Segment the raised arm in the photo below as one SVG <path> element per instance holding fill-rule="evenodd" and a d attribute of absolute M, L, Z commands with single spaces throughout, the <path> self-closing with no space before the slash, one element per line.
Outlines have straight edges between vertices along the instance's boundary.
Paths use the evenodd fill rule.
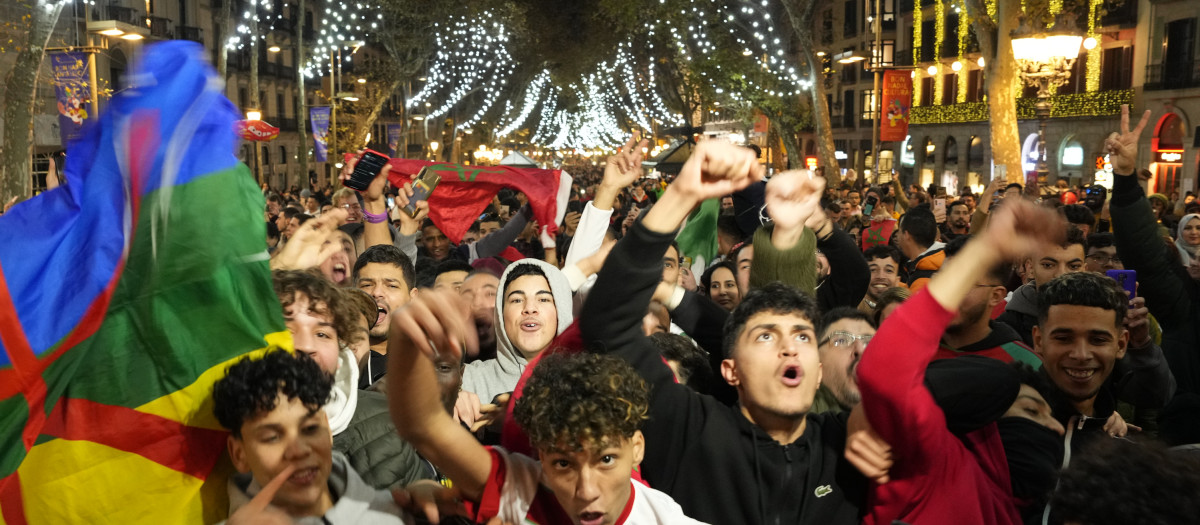
<path fill-rule="evenodd" d="M 491 470 L 491 454 L 446 411 L 442 404 L 432 356 L 439 352 L 463 353 L 465 349 L 476 345 L 475 329 L 465 312 L 469 311 L 456 293 L 427 290 L 392 315 L 388 344 L 389 379 L 388 398 L 392 418 L 400 435 L 422 455 L 447 474 L 465 499 L 478 502 Z"/>
<path fill-rule="evenodd" d="M 865 294 L 870 280 L 869 268 L 861 250 L 850 235 L 840 228 L 825 220 L 829 225 L 829 234 L 818 233 L 817 247 L 826 257 L 829 263 L 830 273 L 818 293 L 823 308 L 832 308 L 838 306 L 856 306 Z M 825 213 L 818 209 L 816 215 L 823 218 Z"/>
<path fill-rule="evenodd" d="M 520 209 L 518 213 L 514 213 L 505 226 L 474 243 L 468 246 L 468 258 L 471 262 L 476 259 L 492 257 L 499 254 L 515 240 L 521 234 L 528 222 L 528 217 L 532 212 L 528 204 L 527 204 Z"/>
<path fill-rule="evenodd" d="M 864 353 L 858 368 L 858 380 L 865 412 L 872 426 L 902 455 L 901 461 L 935 453 L 928 438 L 932 432 L 946 431 L 946 419 L 924 382 L 927 365 L 937 351 L 940 336 L 978 280 L 994 265 L 1033 252 L 1041 241 L 1053 241 L 1052 236 L 1062 234 L 1061 218 L 1052 212 L 1025 202 L 1015 202 L 994 213 L 991 227 L 972 240 L 933 277 L 925 290 L 904 304 L 880 329 Z M 1017 386 L 1014 382 L 1011 389 L 1015 399 Z"/>
<path fill-rule="evenodd" d="M 816 244 L 818 235 L 828 235 L 833 229 L 832 223 L 826 219 L 823 213 L 818 214 L 821 196 L 825 186 L 825 179 L 814 177 L 806 169 L 779 173 L 766 184 L 765 200 L 772 224 L 759 229 L 754 238 L 754 259 L 751 265 L 750 288 L 754 289 L 773 281 L 781 281 L 813 295 L 816 288 Z"/>
<path fill-rule="evenodd" d="M 388 212 L 383 192 L 391 169 L 390 163 L 385 165 L 361 195 L 363 202 L 364 217 L 363 242 L 364 249 L 380 244 L 389 245 L 394 243 L 389 227 Z M 428 203 L 420 200 L 417 204 L 418 215 L 412 218 L 404 211 L 399 212 L 401 227 L 397 232 L 398 236 L 411 236 L 415 234 L 421 222 L 428 213 Z M 362 152 L 347 159 L 338 179 L 344 181 L 350 178 Z M 406 206 L 413 193 L 410 183 L 405 183 L 404 187 L 400 188 L 396 205 L 400 207 Z M 372 215 L 382 217 L 381 221 L 373 222 L 368 218 Z"/>

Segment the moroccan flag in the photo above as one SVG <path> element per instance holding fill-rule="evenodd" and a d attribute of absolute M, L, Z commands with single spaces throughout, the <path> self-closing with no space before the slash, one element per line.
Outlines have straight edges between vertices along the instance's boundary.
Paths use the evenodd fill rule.
<path fill-rule="evenodd" d="M 539 226 L 548 226 L 552 235 L 557 232 L 557 225 L 563 220 L 572 182 L 570 175 L 563 171 L 532 168 L 517 168 L 506 166 L 465 166 L 454 164 L 406 159 L 390 159 L 392 168 L 389 179 L 393 186 L 400 187 L 427 165 L 442 178 L 429 199 L 430 218 L 451 241 L 457 244 L 473 223 L 501 189 L 507 187 L 524 193 L 527 197 Z"/>
<path fill-rule="evenodd" d="M 897 221 L 889 217 L 883 220 L 872 218 L 870 223 L 867 227 L 862 229 L 861 236 L 861 247 L 864 252 L 873 247 L 879 245 L 887 245 L 896 229 Z"/>
<path fill-rule="evenodd" d="M 3 523 L 211 523 L 226 517 L 224 468 L 213 470 L 225 449 L 225 434 L 211 413 L 211 387 L 235 357 L 275 343 L 290 346 L 270 278 L 265 247 L 264 201 L 247 168 L 234 158 L 236 108 L 222 95 L 223 83 L 204 61 L 203 47 L 190 41 L 171 41 L 147 47 L 127 78 L 136 85 L 117 93 L 104 114 L 74 143 L 65 168 L 69 184 L 21 203 L 0 218 L 0 512 Z"/>
<path fill-rule="evenodd" d="M 702 203 L 698 209 L 692 212 L 676 239 L 682 256 L 691 258 L 693 262 L 691 269 L 698 276 L 703 273 L 715 258 L 719 250 L 717 234 L 717 221 L 720 211 L 720 204 L 718 199 L 708 199 Z"/>

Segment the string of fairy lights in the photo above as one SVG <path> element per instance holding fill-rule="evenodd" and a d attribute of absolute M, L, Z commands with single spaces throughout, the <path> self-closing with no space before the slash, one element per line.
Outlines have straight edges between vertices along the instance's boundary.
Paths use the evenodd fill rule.
<path fill-rule="evenodd" d="M 424 85 L 407 102 L 408 109 L 428 107 L 427 120 L 455 113 L 455 131 L 467 131 L 483 124 L 489 115 L 499 114 L 492 129 L 499 139 L 523 130 L 536 114 L 538 120 L 528 137 L 534 144 L 558 148 L 607 148 L 621 143 L 630 124 L 649 130 L 656 125 L 676 126 L 685 122 L 684 116 L 669 110 L 659 90 L 655 65 L 660 58 L 690 62 L 717 53 L 719 43 L 735 42 L 745 58 L 769 75 L 742 79 L 745 89 L 769 96 L 796 96 L 812 84 L 797 72 L 797 65 L 790 59 L 769 8 L 770 0 L 688 0 L 677 17 L 647 23 L 639 38 L 623 41 L 608 60 L 602 61 L 574 82 L 558 86 L 545 69 L 519 90 L 511 88 L 508 81 L 518 65 L 508 50 L 512 37 L 500 16 L 487 12 L 453 18 L 432 28 L 437 50 L 427 66 Z M 384 23 L 383 16 L 375 3 L 351 0 L 333 0 L 325 4 L 315 43 L 302 70 L 307 77 L 326 74 L 337 50 L 359 46 Z M 272 31 L 294 22 L 267 0 L 246 0 L 235 29 L 224 45 L 229 49 L 245 49 L 253 38 L 263 39 Z M 719 85 L 710 75 L 728 76 L 717 63 L 698 69 L 706 81 Z M 718 88 L 715 92 L 734 101 L 745 102 L 735 90 Z M 658 35 L 668 35 L 668 48 L 655 48 L 654 41 Z M 341 60 L 350 60 L 352 53 L 342 53 Z M 717 35 L 712 31 L 728 31 L 728 35 Z"/>

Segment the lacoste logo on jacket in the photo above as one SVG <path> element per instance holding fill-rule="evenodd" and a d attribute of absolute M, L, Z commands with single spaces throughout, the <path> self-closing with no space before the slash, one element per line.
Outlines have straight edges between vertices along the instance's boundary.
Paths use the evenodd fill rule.
<path fill-rule="evenodd" d="M 832 493 L 833 491 L 830 485 L 824 485 L 817 487 L 814 491 L 814 493 L 817 498 L 820 498 Z"/>

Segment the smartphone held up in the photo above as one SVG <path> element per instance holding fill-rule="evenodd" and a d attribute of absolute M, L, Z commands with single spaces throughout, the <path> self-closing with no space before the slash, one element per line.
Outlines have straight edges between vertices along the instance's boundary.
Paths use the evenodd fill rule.
<path fill-rule="evenodd" d="M 350 178 L 344 181 L 345 186 L 360 192 L 364 192 L 390 159 L 387 156 L 372 150 L 365 150 L 358 160 Z"/>

